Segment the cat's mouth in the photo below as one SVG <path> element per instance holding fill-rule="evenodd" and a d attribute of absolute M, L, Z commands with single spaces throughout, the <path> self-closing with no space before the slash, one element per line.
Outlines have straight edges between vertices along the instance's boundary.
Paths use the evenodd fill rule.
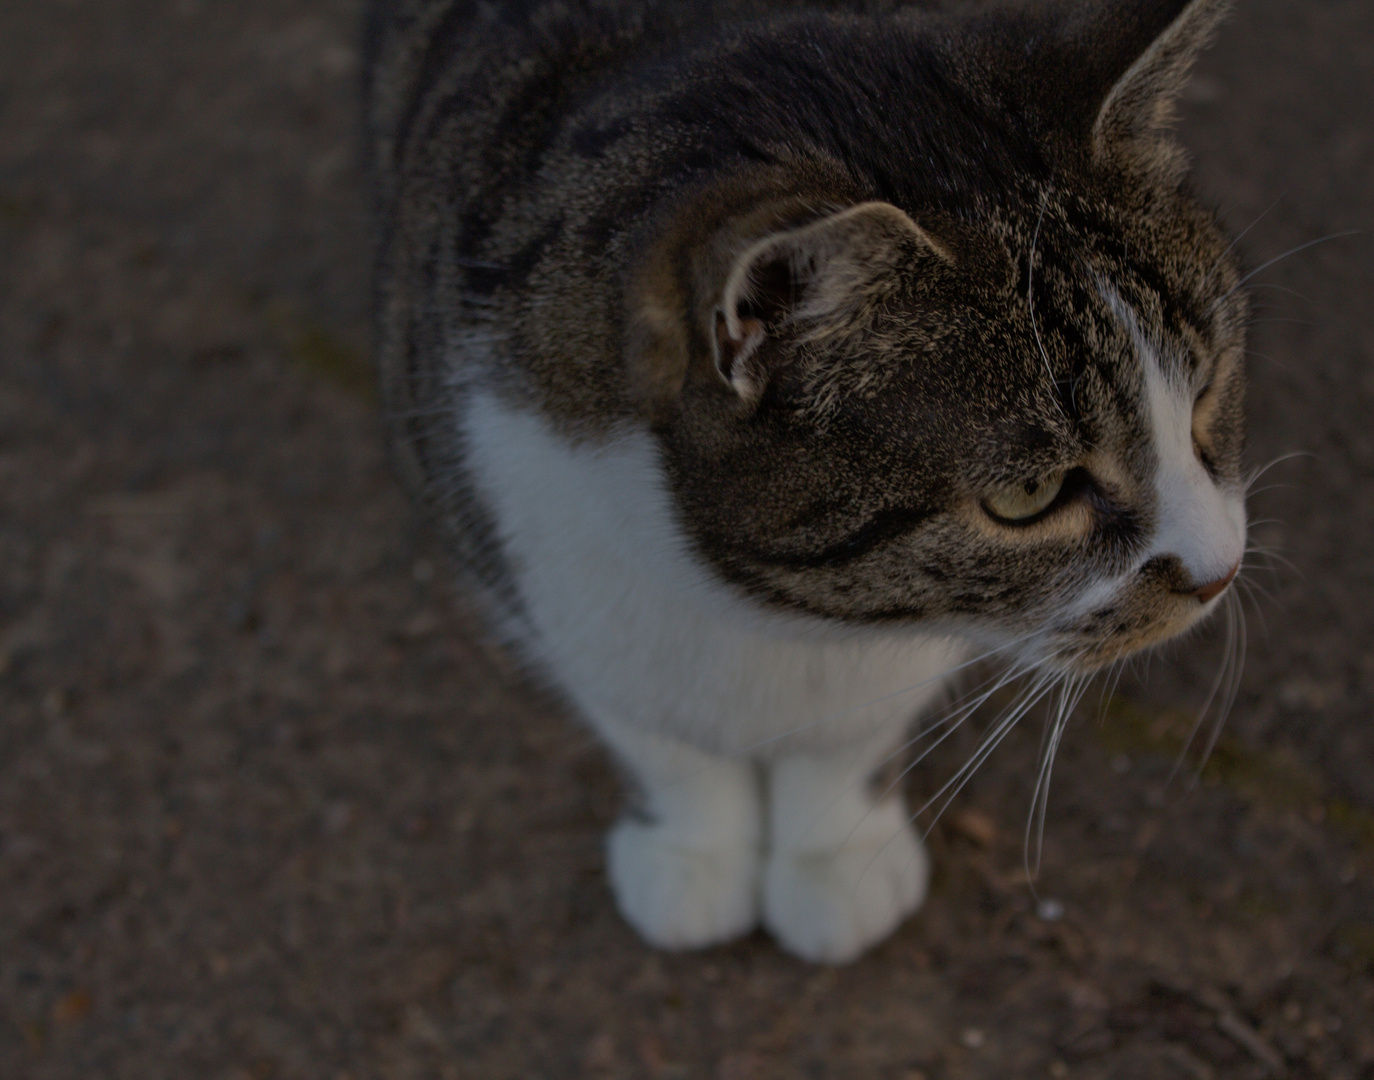
<path fill-rule="evenodd" d="M 1192 630 L 1233 601 L 1233 584 L 1240 571 L 1240 564 L 1219 580 L 1188 591 L 1160 587 L 1158 583 L 1143 579 L 1122 591 L 1111 601 L 1050 632 L 1045 664 L 1081 675 L 1092 674 L 1136 654 L 1161 645 Z"/>

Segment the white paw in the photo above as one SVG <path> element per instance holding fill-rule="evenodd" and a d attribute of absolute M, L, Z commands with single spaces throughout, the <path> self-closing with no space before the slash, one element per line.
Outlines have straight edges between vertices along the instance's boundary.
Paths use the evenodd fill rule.
<path fill-rule="evenodd" d="M 808 961 L 840 964 L 855 960 L 865 949 L 887 937 L 925 898 L 929 876 L 929 861 L 924 849 L 898 804 L 892 803 L 874 809 L 873 815 L 847 844 L 833 849 L 781 851 L 773 854 L 766 865 L 764 885 L 764 923 L 786 950 Z"/>
<path fill-rule="evenodd" d="M 653 946 L 669 949 L 701 948 L 725 942 L 750 932 L 758 923 L 759 903 L 760 852 L 753 846 L 721 847 L 693 846 L 661 826 L 626 818 L 612 829 L 607 838 L 608 871 L 621 915 Z"/>

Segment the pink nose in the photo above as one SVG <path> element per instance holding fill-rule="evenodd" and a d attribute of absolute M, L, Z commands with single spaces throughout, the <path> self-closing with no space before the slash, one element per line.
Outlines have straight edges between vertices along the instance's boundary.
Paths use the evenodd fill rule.
<path fill-rule="evenodd" d="M 1201 587 L 1195 590 L 1193 595 L 1197 596 L 1202 603 L 1207 603 L 1219 596 L 1231 583 L 1235 578 L 1240 568 L 1239 560 L 1224 577 Z"/>

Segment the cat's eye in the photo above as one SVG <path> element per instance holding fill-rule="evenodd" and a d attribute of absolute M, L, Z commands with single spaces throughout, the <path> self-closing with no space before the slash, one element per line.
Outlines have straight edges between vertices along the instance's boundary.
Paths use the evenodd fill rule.
<path fill-rule="evenodd" d="M 1012 523 L 1023 523 L 1039 515 L 1051 506 L 1063 487 L 1066 473 L 1060 472 L 1046 477 L 1026 481 L 996 489 L 985 497 L 984 506 L 987 512 L 997 520 Z"/>

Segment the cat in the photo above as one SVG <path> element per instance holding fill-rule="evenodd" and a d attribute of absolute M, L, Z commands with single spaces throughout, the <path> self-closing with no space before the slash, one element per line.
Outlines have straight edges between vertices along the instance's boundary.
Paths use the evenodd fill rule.
<path fill-rule="evenodd" d="M 1016 671 L 1073 682 L 1191 628 L 1217 608 L 1243 561 L 1246 527 L 1241 468 L 1246 302 L 1231 245 L 1188 186 L 1186 157 L 1168 131 L 1171 105 L 1228 7 L 1224 0 L 1104 0 L 949 11 L 879 2 L 799 4 L 758 0 L 374 0 L 367 17 L 366 112 L 378 236 L 376 334 L 384 406 L 398 469 L 431 512 L 483 597 L 497 632 L 571 703 L 624 767 L 638 800 L 606 838 L 608 876 L 621 914 L 653 946 L 703 948 L 765 927 L 788 952 L 815 962 L 846 963 L 889 935 L 925 898 L 929 863 L 902 799 L 871 780 L 966 665 L 992 655 Z"/>

